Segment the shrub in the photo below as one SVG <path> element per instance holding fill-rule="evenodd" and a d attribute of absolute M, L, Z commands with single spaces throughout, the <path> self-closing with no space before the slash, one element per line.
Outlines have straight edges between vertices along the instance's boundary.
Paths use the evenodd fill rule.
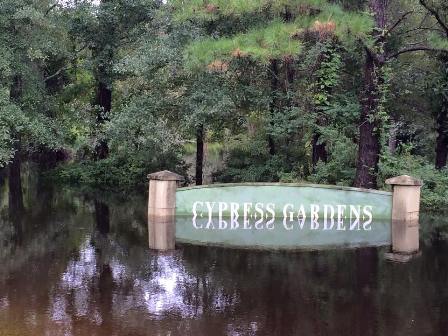
<path fill-rule="evenodd" d="M 448 169 L 436 170 L 433 164 L 428 163 L 423 157 L 411 154 L 412 146 L 401 146 L 396 154 L 392 155 L 388 153 L 382 155 L 380 162 L 380 166 L 379 183 L 380 187 L 387 188 L 384 184 L 385 180 L 390 177 L 402 175 L 409 175 L 423 180 L 423 184 L 421 194 L 421 205 L 423 209 L 438 211 L 444 211 L 448 205 Z"/>

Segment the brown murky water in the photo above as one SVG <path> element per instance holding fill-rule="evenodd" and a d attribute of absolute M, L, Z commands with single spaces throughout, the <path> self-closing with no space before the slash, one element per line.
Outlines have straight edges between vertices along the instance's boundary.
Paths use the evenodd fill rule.
<path fill-rule="evenodd" d="M 394 264 L 383 260 L 384 248 L 304 252 L 267 252 L 188 246 L 179 246 L 175 252 L 159 253 L 148 250 L 144 199 L 117 200 L 108 202 L 74 196 L 69 192 L 51 192 L 39 190 L 25 197 L 25 211 L 18 213 L 8 211 L 5 192 L 0 202 L 0 335 L 212 335 L 448 335 L 448 224 L 429 218 L 423 221 L 422 255 L 407 264 Z"/>

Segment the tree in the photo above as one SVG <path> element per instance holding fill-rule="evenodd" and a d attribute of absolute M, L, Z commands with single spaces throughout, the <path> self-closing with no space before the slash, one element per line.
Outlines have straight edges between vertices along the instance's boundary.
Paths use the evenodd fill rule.
<path fill-rule="evenodd" d="M 94 152 L 94 157 L 99 160 L 104 159 L 108 156 L 109 152 L 108 142 L 104 134 L 105 123 L 109 120 L 112 107 L 113 83 L 116 77 L 114 68 L 120 48 L 124 46 L 128 47 L 137 41 L 147 25 L 153 20 L 154 12 L 159 5 L 159 1 L 149 0 L 126 1 L 122 0 L 102 0 L 97 7 L 88 1 L 79 1 L 73 9 L 68 9 L 73 13 L 69 16 L 71 20 L 71 34 L 73 42 L 81 49 L 88 48 L 91 54 L 92 70 L 96 83 L 95 96 L 93 105 L 97 107 L 95 131 L 96 137 Z"/>
<path fill-rule="evenodd" d="M 364 44 L 365 58 L 363 73 L 363 88 L 361 98 L 361 116 L 359 126 L 359 137 L 357 167 L 354 186 L 368 188 L 377 188 L 378 163 L 381 150 L 381 132 L 388 117 L 385 107 L 386 94 L 388 87 L 388 64 L 401 55 L 409 52 L 428 51 L 436 51 L 441 49 L 429 45 L 427 30 L 421 23 L 411 28 L 414 32 L 419 32 L 423 37 L 423 41 L 415 42 L 417 36 L 419 40 L 422 36 L 412 35 L 412 42 L 405 38 L 400 39 L 396 37 L 397 31 L 403 27 L 409 16 L 413 15 L 419 18 L 421 13 L 413 9 L 402 11 L 406 7 L 396 3 L 392 6 L 392 2 L 385 0 L 368 0 L 368 6 L 374 18 L 375 26 L 372 32 L 372 45 Z"/>
<path fill-rule="evenodd" d="M 294 124 L 279 124 L 280 120 L 297 119 L 298 108 L 300 97 L 297 93 L 298 84 L 296 80 L 299 61 L 299 56 L 303 51 L 303 46 L 309 35 L 326 36 L 336 36 L 349 44 L 367 33 L 371 27 L 369 18 L 362 14 L 346 12 L 340 7 L 325 1 L 296 3 L 296 1 L 274 2 L 257 1 L 246 3 L 237 0 L 228 2 L 214 1 L 205 3 L 197 2 L 187 5 L 181 1 L 182 17 L 208 22 L 237 21 L 232 25 L 240 29 L 218 31 L 214 29 L 213 34 L 208 33 L 204 39 L 193 43 L 187 50 L 187 59 L 192 67 L 197 69 L 224 63 L 230 70 L 229 65 L 241 58 L 251 59 L 263 65 L 268 81 L 258 83 L 258 85 L 268 85 L 269 99 L 261 110 L 268 110 L 266 132 L 268 150 L 271 158 L 286 156 L 292 139 L 300 132 L 297 128 L 294 132 L 284 130 L 285 126 L 289 128 Z M 319 86 L 316 91 L 316 96 L 320 94 L 327 95 L 328 88 L 323 89 Z M 237 72 L 247 72 L 249 69 L 239 68 Z M 320 143 L 315 136 L 315 147 Z M 247 17 L 258 18 L 251 21 Z M 266 87 L 259 90 L 266 92 Z"/>
<path fill-rule="evenodd" d="M 378 171 L 378 166 L 380 150 L 380 125 L 383 94 L 382 87 L 385 81 L 383 72 L 386 59 L 385 50 L 385 38 L 384 34 L 387 27 L 387 1 L 379 0 L 370 0 L 368 6 L 374 17 L 375 27 L 372 35 L 374 42 L 373 48 L 366 47 L 365 60 L 363 72 L 363 87 L 361 99 L 361 113 L 359 131 L 358 154 L 356 175 L 354 182 L 354 186 L 368 188 L 376 188 L 377 184 L 376 180 Z"/>
<path fill-rule="evenodd" d="M 448 152 L 448 70 L 448 53 L 441 51 L 438 56 L 441 68 L 442 79 L 438 89 L 440 98 L 440 106 L 436 115 L 437 129 L 436 127 L 437 133 L 435 167 L 439 169 L 446 167 Z M 448 45 L 448 5 L 443 1 L 436 1 L 420 0 L 420 3 L 437 24 L 436 28 L 430 28 L 434 35 L 436 42 L 441 42 L 437 39 L 442 39 L 442 46 Z"/>
<path fill-rule="evenodd" d="M 31 1 L 7 1 L 0 3 L 0 38 L 1 42 L 0 51 L 1 58 L 0 65 L 0 125 L 1 135 L 0 166 L 8 165 L 9 176 L 10 200 L 11 206 L 20 212 L 23 208 L 21 180 L 21 161 L 25 153 L 36 150 L 42 145 L 53 148 L 57 146 L 59 137 L 53 116 L 53 103 L 45 77 L 52 63 L 66 56 L 63 40 L 64 31 L 56 29 L 59 17 L 55 10 L 58 4 L 51 0 Z"/>
<path fill-rule="evenodd" d="M 314 58 L 309 77 L 310 83 L 308 89 L 310 93 L 309 101 L 312 118 L 310 119 L 312 132 L 312 148 L 311 159 L 313 172 L 319 162 L 327 162 L 328 157 L 328 153 L 325 136 L 326 131 L 330 125 L 329 115 L 327 110 L 334 105 L 334 92 L 340 82 L 342 62 L 339 47 L 339 41 L 333 34 L 334 28 L 330 22 L 330 27 L 323 29 L 316 29 L 323 24 L 319 22 L 313 30 L 315 34 L 311 34 L 313 47 L 316 51 L 307 51 L 316 57 Z"/>

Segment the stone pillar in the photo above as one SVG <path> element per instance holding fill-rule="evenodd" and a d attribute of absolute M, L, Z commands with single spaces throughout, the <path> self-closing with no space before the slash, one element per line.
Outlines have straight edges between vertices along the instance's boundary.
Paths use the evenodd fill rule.
<path fill-rule="evenodd" d="M 392 211 L 392 252 L 402 254 L 410 254 L 418 252 L 419 248 L 419 218 L 420 190 L 422 185 L 422 181 L 403 174 L 402 176 L 394 177 L 386 180 L 386 184 L 392 185 L 393 190 Z"/>
<path fill-rule="evenodd" d="M 169 250 L 175 248 L 175 219 L 176 197 L 176 191 L 178 182 L 184 179 L 182 176 L 168 171 L 163 171 L 154 173 L 148 175 L 149 181 L 148 220 L 149 248 L 153 249 L 162 250 Z"/>

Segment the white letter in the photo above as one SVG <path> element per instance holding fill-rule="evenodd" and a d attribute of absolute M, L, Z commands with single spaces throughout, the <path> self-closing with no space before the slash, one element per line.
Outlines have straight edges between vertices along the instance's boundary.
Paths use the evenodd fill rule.
<path fill-rule="evenodd" d="M 237 203 L 232 202 L 230 203 L 231 219 L 231 229 L 237 229 L 239 226 L 238 220 L 239 214 L 238 215 L 239 204 Z"/>
<path fill-rule="evenodd" d="M 364 222 L 363 227 L 364 230 L 369 231 L 371 230 L 371 226 L 370 225 L 372 221 L 372 217 L 373 217 L 371 212 L 372 210 L 372 206 L 366 205 L 368 206 L 364 206 L 363 210 L 364 214 L 368 216 L 369 217 L 368 221 Z"/>
<path fill-rule="evenodd" d="M 334 226 L 334 207 L 331 205 L 326 205 L 325 203 L 324 208 L 324 228 L 322 229 L 327 230 L 332 229 Z M 329 208 L 330 210 L 330 227 L 327 226 L 328 210 Z"/>
<path fill-rule="evenodd" d="M 293 208 L 293 205 L 291 204 L 286 204 L 283 209 L 283 224 L 286 230 L 291 230 L 293 229 L 293 225 L 292 225 L 288 227 L 287 222 L 288 213 L 287 215 L 288 208 Z M 289 222 L 293 221 L 293 216 L 294 214 L 291 210 L 289 213 Z"/>
<path fill-rule="evenodd" d="M 270 230 L 274 229 L 274 223 L 273 225 L 275 218 L 275 213 L 274 208 L 275 210 L 275 204 L 271 203 L 268 203 L 266 206 L 266 210 L 271 214 L 272 218 L 266 224 L 266 228 Z M 267 219 L 267 214 L 266 217 Z"/>
<path fill-rule="evenodd" d="M 310 205 L 311 209 L 311 230 L 315 230 L 319 228 L 319 224 L 318 222 L 319 216 L 318 211 L 319 213 L 319 206 L 315 204 L 312 204 Z"/>
<path fill-rule="evenodd" d="M 255 209 L 256 213 L 254 215 L 254 219 L 258 218 L 257 217 L 257 213 L 260 215 L 260 219 L 259 220 L 255 222 L 255 229 L 260 230 L 258 229 L 263 229 L 263 225 L 260 226 L 264 219 L 264 213 L 263 209 L 264 205 L 261 203 L 256 203 L 255 205 Z"/>
<path fill-rule="evenodd" d="M 354 230 L 356 227 L 358 231 L 359 229 L 360 231 L 360 207 L 358 204 L 357 209 L 355 206 L 351 205 L 350 206 L 350 226 L 349 230 Z M 354 214 L 355 220 L 356 221 L 352 222 L 352 214 Z"/>
<path fill-rule="evenodd" d="M 214 230 L 214 226 L 212 218 L 213 212 L 213 208 L 215 204 L 215 202 L 206 202 L 206 204 L 208 211 L 208 218 L 209 216 L 208 223 L 206 225 L 206 229 L 209 229 L 211 226 Z"/>
<path fill-rule="evenodd" d="M 218 204 L 219 212 L 219 229 L 226 229 L 227 227 L 227 223 L 224 219 L 223 221 L 223 213 L 226 209 L 227 211 L 227 203 L 223 202 L 219 202 Z"/>
<path fill-rule="evenodd" d="M 303 205 L 300 205 L 300 207 L 298 211 L 298 218 L 300 229 L 303 229 L 304 224 L 306 219 L 306 215 L 305 210 Z"/>
<path fill-rule="evenodd" d="M 249 225 L 249 221 L 251 221 L 247 218 L 249 217 L 252 205 L 252 203 L 244 203 L 243 206 L 243 225 L 244 229 L 251 229 L 251 227 Z"/>
<path fill-rule="evenodd" d="M 345 228 L 343 221 L 344 217 L 344 212 L 346 208 L 346 205 L 337 205 L 338 211 L 337 229 L 338 230 L 346 230 L 346 226 Z"/>
<path fill-rule="evenodd" d="M 197 216 L 197 207 L 200 203 L 202 207 L 203 206 L 203 202 L 198 201 L 194 202 L 192 207 L 193 217 L 192 222 L 193 226 L 197 229 L 201 229 L 203 227 L 201 226 L 197 226 L 196 220 Z"/>

